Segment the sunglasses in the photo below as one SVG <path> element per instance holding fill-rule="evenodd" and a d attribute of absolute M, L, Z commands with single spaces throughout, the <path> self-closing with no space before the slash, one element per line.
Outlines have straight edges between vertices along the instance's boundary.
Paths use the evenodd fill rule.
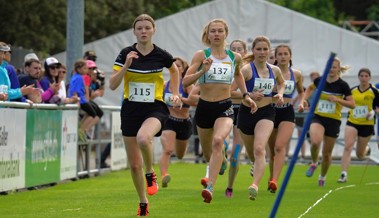
<path fill-rule="evenodd" d="M 50 66 L 49 68 L 54 70 L 55 69 L 60 69 L 60 66 Z"/>

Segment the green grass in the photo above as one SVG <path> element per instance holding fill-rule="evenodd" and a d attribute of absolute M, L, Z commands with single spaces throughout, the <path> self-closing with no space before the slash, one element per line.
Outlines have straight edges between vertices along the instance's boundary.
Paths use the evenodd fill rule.
<path fill-rule="evenodd" d="M 138 199 L 131 178 L 129 170 L 124 170 L 104 174 L 100 176 L 73 182 L 62 183 L 56 186 L 35 191 L 25 191 L 13 193 L 6 196 L 0 196 L 0 218 L 99 218 L 136 217 Z M 171 165 L 169 170 L 172 178 L 168 188 L 161 188 L 155 196 L 149 196 L 150 206 L 150 217 L 168 218 L 172 217 L 179 218 L 223 218 L 269 217 L 272 208 L 277 195 L 266 192 L 268 173 L 267 170 L 261 182 L 258 196 L 255 201 L 249 200 L 247 188 L 253 182 L 249 174 L 249 165 L 242 165 L 235 184 L 233 197 L 229 200 L 223 195 L 227 182 L 227 174 L 218 177 L 212 203 L 208 204 L 202 202 L 201 193 L 202 187 L 199 182 L 205 172 L 205 164 L 176 163 Z M 318 168 L 313 178 L 306 178 L 305 173 L 307 166 L 303 165 L 296 165 L 276 215 L 277 218 L 282 217 L 286 218 L 299 217 L 305 213 L 302 217 L 332 218 L 341 217 L 347 218 L 352 217 L 378 217 L 379 187 L 379 167 L 370 165 L 365 170 L 365 165 L 349 167 L 349 183 L 341 184 L 336 183 L 340 172 L 340 166 L 334 164 L 329 170 L 325 187 L 317 187 Z M 284 178 L 287 168 L 283 169 L 282 178 Z M 158 166 L 154 167 L 158 171 Z"/>

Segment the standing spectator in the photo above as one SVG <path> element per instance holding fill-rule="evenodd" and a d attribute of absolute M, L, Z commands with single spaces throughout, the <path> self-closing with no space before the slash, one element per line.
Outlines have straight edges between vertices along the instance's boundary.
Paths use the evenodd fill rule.
<path fill-rule="evenodd" d="M 255 200 L 257 196 L 259 183 L 263 176 L 265 169 L 266 162 L 265 159 L 265 148 L 274 126 L 275 114 L 275 109 L 271 102 L 275 102 L 279 106 L 283 105 L 284 80 L 280 70 L 277 66 L 266 63 L 270 52 L 270 42 L 268 38 L 264 36 L 257 36 L 252 43 L 252 54 L 245 56 L 244 60 L 250 64 L 245 64 L 241 71 L 245 79 L 248 93 L 257 104 L 258 109 L 256 113 L 251 114 L 249 108 L 246 104 L 242 103 L 239 111 L 237 127 L 240 129 L 240 133 L 246 148 L 249 154 L 254 153 L 254 176 L 253 181 L 249 188 L 248 187 L 250 200 Z M 277 95 L 273 94 L 275 84 L 277 87 Z"/>
<path fill-rule="evenodd" d="M 0 85 L 2 85 L 3 90 L 6 89 L 8 93 L 2 93 L 0 97 L 3 101 L 7 100 L 7 101 L 15 99 L 20 98 L 25 95 L 32 94 L 37 92 L 40 90 L 33 88 L 33 86 L 32 85 L 28 86 L 24 86 L 20 88 L 11 88 L 11 84 L 6 67 L 8 63 L 5 59 L 4 61 L 5 53 L 9 51 L 10 51 L 10 47 L 5 43 L 4 42 L 0 42 Z"/>
<path fill-rule="evenodd" d="M 298 112 L 303 112 L 304 108 L 303 103 L 304 95 L 303 84 L 302 86 L 303 78 L 301 73 L 299 70 L 292 68 L 292 49 L 287 45 L 281 44 L 275 48 L 275 58 L 276 60 L 274 64 L 278 66 L 285 82 L 284 85 L 285 87 L 283 95 L 283 105 L 275 105 L 275 116 L 274 127 L 269 140 L 270 154 L 270 175 L 269 188 L 270 192 L 275 193 L 278 187 L 277 182 L 284 164 L 285 163 L 286 151 L 289 146 L 295 125 L 295 114 L 294 105 L 291 104 L 295 90 L 298 92 L 299 98 L 299 104 L 295 106 Z M 274 95 L 276 90 L 274 88 Z"/>
<path fill-rule="evenodd" d="M 67 70 L 66 66 L 63 63 L 59 69 L 58 76 L 58 81 L 60 81 L 60 87 L 57 94 L 64 104 L 74 104 L 79 102 L 80 101 L 79 97 L 75 96 L 71 97 L 72 98 L 68 97 L 67 92 L 67 87 L 65 81 Z"/>
<path fill-rule="evenodd" d="M 11 84 L 11 89 L 15 89 L 20 88 L 20 85 L 18 79 L 16 70 L 14 66 L 10 64 L 12 56 L 11 53 L 12 55 L 11 45 L 8 45 L 10 49 L 10 50 L 5 52 L 4 60 L 8 62 L 8 64 L 6 67 Z M 13 99 L 10 101 L 25 102 L 25 98 L 23 96 L 20 98 Z"/>
<path fill-rule="evenodd" d="M 228 33 L 228 26 L 224 20 L 220 19 L 211 20 L 204 28 L 202 35 L 202 42 L 210 48 L 202 50 L 198 50 L 193 57 L 192 62 L 183 81 L 183 85 L 186 86 L 193 84 L 198 81 L 200 89 L 200 96 L 195 115 L 196 123 L 201 144 L 204 156 L 209 163 L 209 177 L 206 188 L 201 192 L 205 203 L 210 203 L 213 197 L 213 191 L 216 180 L 225 156 L 223 153 L 224 149 L 224 140 L 229 134 L 233 126 L 233 111 L 231 99 L 231 84 L 233 79 L 242 93 L 246 93 L 246 87 L 240 71 L 241 58 L 240 54 L 225 49 Z M 244 94 L 244 99 L 250 110 L 255 112 L 256 106 L 253 100 Z"/>
<path fill-rule="evenodd" d="M 341 111 L 343 106 L 354 109 L 355 105 L 353 97 L 348 84 L 340 78 L 341 74 L 350 68 L 346 66 L 341 66 L 341 62 L 339 58 L 335 58 L 332 64 L 332 66 L 327 76 L 324 88 L 321 93 L 320 98 L 316 106 L 314 115 L 310 126 L 311 154 L 312 162 L 309 168 L 306 172 L 306 177 L 311 177 L 318 166 L 318 157 L 322 141 L 323 143 L 321 167 L 321 173 L 318 180 L 318 184 L 320 187 L 324 187 L 327 172 L 332 161 L 332 151 L 340 132 L 341 116 L 342 118 Z M 305 99 L 307 99 L 316 88 L 321 80 L 319 76 L 308 88 L 305 93 Z"/>
<path fill-rule="evenodd" d="M 44 64 L 45 74 L 40 81 L 41 86 L 44 91 L 50 89 L 55 93 L 52 97 L 45 101 L 45 103 L 56 103 L 60 104 L 61 100 L 57 95 L 60 88 L 59 74 L 59 70 L 61 66 L 61 64 L 57 59 L 53 57 L 50 57 L 46 59 Z"/>
<path fill-rule="evenodd" d="M 351 157 L 351 153 L 355 143 L 357 140 L 356 155 L 359 159 L 364 159 L 368 148 L 368 144 L 374 132 L 375 114 L 379 112 L 379 91 L 370 83 L 371 77 L 371 71 L 367 68 L 361 68 L 358 73 L 359 85 L 352 88 L 351 90 L 353 98 L 355 102 L 355 109 L 350 109 L 345 129 L 344 138 L 345 143 L 341 166 L 342 170 L 340 178 L 338 180 L 339 183 L 343 183 L 347 182 L 347 172 Z"/>
<path fill-rule="evenodd" d="M 89 50 L 85 52 L 83 58 L 83 59 L 88 60 L 92 60 L 90 61 L 96 62 L 97 58 L 97 57 L 96 53 L 92 50 Z"/>
<path fill-rule="evenodd" d="M 121 50 L 117 57 L 113 66 L 113 73 L 110 79 L 110 88 L 114 90 L 124 81 L 124 99 L 121 110 L 121 128 L 130 167 L 131 174 L 140 202 L 138 212 L 138 216 L 147 216 L 149 212 L 148 209 L 148 201 L 145 190 L 144 183 L 143 166 L 145 166 L 145 173 L 147 193 L 150 195 L 156 194 L 158 190 L 157 178 L 153 168 L 153 137 L 161 135 L 162 129 L 169 116 L 169 111 L 163 100 L 163 93 L 164 83 L 162 71 L 166 67 L 169 71 L 172 90 L 172 95 L 170 99 L 173 103 L 174 107 L 181 106 L 179 94 L 179 78 L 177 66 L 173 62 L 173 58 L 171 54 L 152 43 L 152 38 L 156 30 L 155 23 L 152 17 L 146 14 L 141 14 L 133 21 L 133 31 L 138 42 Z"/>
<path fill-rule="evenodd" d="M 172 177 L 168 173 L 168 169 L 171 155 L 175 152 L 175 154 L 178 159 L 182 159 L 186 153 L 189 142 L 189 139 L 192 133 L 192 124 L 189 112 L 190 102 L 189 104 L 188 94 L 194 85 L 184 88 L 182 84 L 182 79 L 185 75 L 188 68 L 187 62 L 183 59 L 177 56 L 174 63 L 178 68 L 180 77 L 179 93 L 181 97 L 183 104 L 182 108 L 173 107 L 172 102 L 169 100 L 172 94 L 171 90 L 173 90 L 172 85 L 170 80 L 165 83 L 164 94 L 164 98 L 170 112 L 170 115 L 163 129 L 161 137 L 160 137 L 163 149 L 162 154 L 159 160 L 160 168 L 162 179 L 162 187 L 167 187 Z"/>

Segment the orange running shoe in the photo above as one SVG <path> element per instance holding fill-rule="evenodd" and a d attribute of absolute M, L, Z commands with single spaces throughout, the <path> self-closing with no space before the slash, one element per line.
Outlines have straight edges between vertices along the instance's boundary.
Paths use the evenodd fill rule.
<path fill-rule="evenodd" d="M 275 193 L 277 189 L 277 184 L 275 180 L 273 178 L 269 183 L 269 190 L 271 193 Z"/>
<path fill-rule="evenodd" d="M 145 174 L 147 186 L 147 192 L 149 195 L 153 195 L 157 193 L 159 188 L 158 186 L 157 179 L 155 172 L 151 173 L 149 173 Z"/>
<path fill-rule="evenodd" d="M 201 186 L 202 184 L 205 189 L 207 186 L 207 184 L 209 180 L 207 177 L 205 177 L 201 179 Z"/>
<path fill-rule="evenodd" d="M 163 175 L 162 182 L 162 187 L 164 188 L 168 187 L 168 183 L 170 182 L 171 178 L 172 177 L 168 174 L 167 173 L 164 177 Z"/>
<path fill-rule="evenodd" d="M 148 216 L 148 203 L 141 203 L 140 202 L 139 207 L 137 215 L 139 217 L 144 216 Z"/>
<path fill-rule="evenodd" d="M 212 199 L 213 192 L 213 188 L 212 185 L 208 185 L 205 189 L 203 189 L 202 193 L 203 201 L 206 203 L 210 203 Z"/>

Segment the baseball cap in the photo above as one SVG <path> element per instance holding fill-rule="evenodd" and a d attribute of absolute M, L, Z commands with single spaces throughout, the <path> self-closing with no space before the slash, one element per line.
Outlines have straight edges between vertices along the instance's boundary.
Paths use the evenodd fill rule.
<path fill-rule="evenodd" d="M 94 61 L 90 60 L 86 60 L 86 61 L 88 68 L 97 68 L 96 63 Z"/>
<path fill-rule="evenodd" d="M 45 62 L 47 66 L 57 65 L 61 65 L 61 63 L 59 63 L 59 61 L 54 57 L 50 57 L 46 59 Z"/>
<path fill-rule="evenodd" d="M 33 59 L 36 60 L 38 60 L 39 62 L 39 60 L 38 56 L 34 53 L 30 53 L 26 54 L 24 58 L 24 62 L 26 62 Z"/>
<path fill-rule="evenodd" d="M 93 50 L 89 50 L 85 52 L 84 55 L 85 57 L 94 56 L 92 57 L 97 57 L 95 52 Z"/>
<path fill-rule="evenodd" d="M 0 42 L 0 51 L 5 51 L 3 52 L 11 51 L 11 49 L 9 45 L 4 42 Z"/>

